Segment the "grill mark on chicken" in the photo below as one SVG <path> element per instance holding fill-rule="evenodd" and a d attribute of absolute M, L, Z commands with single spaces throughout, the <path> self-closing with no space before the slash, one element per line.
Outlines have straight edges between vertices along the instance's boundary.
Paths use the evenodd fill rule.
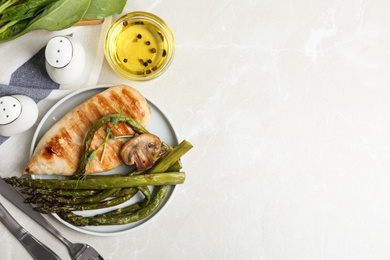
<path fill-rule="evenodd" d="M 80 130 L 85 133 L 84 134 L 84 139 L 86 135 L 88 130 L 86 131 L 84 130 L 91 128 L 93 124 L 85 115 L 82 111 L 78 110 L 76 112 L 79 118 L 79 121 L 83 124 L 81 125 L 79 124 Z M 82 126 L 83 125 L 84 125 L 84 129 L 81 128 Z"/>
<path fill-rule="evenodd" d="M 63 129 L 62 127 L 60 136 L 66 141 L 68 145 L 72 145 L 72 139 L 70 135 L 66 129 L 64 127 Z"/>
<path fill-rule="evenodd" d="M 101 114 L 100 110 L 94 102 L 91 102 L 87 104 L 87 110 L 90 112 L 89 115 L 91 121 L 94 122 L 98 121 L 102 116 L 102 112 Z"/>
<path fill-rule="evenodd" d="M 105 114 L 118 114 L 120 111 L 115 106 L 111 106 L 111 104 L 115 104 L 118 107 L 122 106 L 121 105 L 117 103 L 120 103 L 120 96 L 118 99 L 114 100 L 107 100 L 106 98 L 102 97 L 98 96 L 100 97 L 97 97 L 97 102 L 103 112 L 105 112 Z M 124 133 L 128 133 L 130 134 L 127 126 L 122 123 L 119 123 L 114 127 L 113 132 L 115 134 Z M 113 93 L 115 91 L 110 91 L 110 93 Z M 115 133 L 115 131 L 120 131 L 117 133 Z M 112 126 L 107 126 L 110 127 Z M 122 130 L 117 130 L 120 129 Z"/>
<path fill-rule="evenodd" d="M 74 150 L 76 155 L 81 154 L 80 150 L 79 150 L 77 145 L 72 141 L 72 138 L 69 133 L 65 128 L 61 128 L 60 133 L 52 138 L 50 142 L 46 145 L 42 155 L 47 159 L 51 159 L 54 155 L 56 156 L 64 159 L 68 165 L 72 165 L 72 161 L 75 159 L 71 156 L 72 155 Z M 75 157 L 78 158 L 79 156 Z"/>
<path fill-rule="evenodd" d="M 131 135 L 135 133 L 134 131 L 128 124 L 123 122 L 119 122 L 112 130 L 112 133 L 117 136 L 126 135 Z"/>
<path fill-rule="evenodd" d="M 81 152 L 79 153 L 79 149 L 75 148 L 77 145 L 72 142 L 72 139 L 68 132 L 65 128 L 62 128 L 60 133 L 60 137 L 59 141 L 62 146 L 63 150 L 62 152 L 67 164 L 70 165 L 72 165 L 72 160 L 73 162 L 74 158 L 72 158 L 72 154 L 79 154 L 81 155 Z M 76 153 L 73 153 L 73 151 L 76 151 Z M 80 156 L 76 157 L 79 158 L 79 157 Z"/>
<path fill-rule="evenodd" d="M 122 94 L 120 94 L 124 97 L 119 101 L 121 102 L 120 105 L 124 108 L 124 112 L 134 119 L 137 120 L 137 115 L 136 117 L 137 111 L 134 111 L 134 99 L 129 96 L 129 93 L 122 92 Z M 111 100 L 115 100 L 119 98 L 119 95 L 116 93 L 112 93 L 112 94 L 110 97 Z"/>
<path fill-rule="evenodd" d="M 115 149 L 108 143 L 106 147 L 106 150 L 103 161 L 101 164 L 100 162 L 103 151 L 102 149 L 98 151 L 97 155 L 95 158 L 90 170 L 92 172 L 97 172 L 102 170 L 100 169 L 105 169 L 108 165 L 112 165 L 113 163 L 117 165 L 121 164 L 121 161 L 119 156 Z"/>
<path fill-rule="evenodd" d="M 103 160 L 103 169 L 107 163 L 105 164 L 108 160 L 113 160 L 109 157 L 115 156 L 113 157 L 117 160 L 119 158 L 120 154 L 120 150 L 123 145 L 128 139 L 123 138 L 125 139 L 118 139 L 114 141 L 108 141 L 106 145 L 106 151 L 105 156 Z M 95 132 L 94 138 L 90 149 L 90 151 L 91 151 L 98 148 L 104 142 L 107 135 L 107 133 L 105 129 L 105 127 L 104 127 Z M 103 149 L 101 149 L 96 155 L 94 162 L 95 163 L 100 163 Z"/>
<path fill-rule="evenodd" d="M 45 147 L 42 155 L 47 159 L 51 159 L 55 153 L 58 157 L 62 157 L 63 153 L 63 149 L 59 142 L 59 137 L 55 135 Z"/>
<path fill-rule="evenodd" d="M 124 95 L 125 102 L 129 104 L 129 106 L 131 117 L 132 117 L 136 120 L 139 121 L 139 118 L 137 117 L 142 117 L 145 115 L 145 111 L 144 111 L 139 107 L 139 103 L 138 99 L 134 98 L 129 91 L 130 90 L 124 89 L 122 89 L 123 97 Z"/>
<path fill-rule="evenodd" d="M 96 96 L 96 102 L 101 111 L 106 114 L 115 114 L 117 113 L 117 109 L 113 106 L 111 106 L 110 102 L 104 97 L 100 96 Z"/>
<path fill-rule="evenodd" d="M 113 153 L 109 153 L 113 155 L 114 156 L 105 158 L 106 160 L 107 158 L 106 163 L 104 163 L 105 161 L 104 162 L 103 160 L 103 164 L 109 164 L 112 162 L 120 160 L 121 162 L 120 153 L 116 153 L 112 152 Z M 116 151 L 114 150 L 119 150 L 115 148 L 115 146 L 119 146 L 120 145 L 114 142 L 109 142 L 108 146 L 107 146 L 109 150 Z"/>
<path fill-rule="evenodd" d="M 107 126 L 107 124 L 104 124 L 100 129 L 95 132 L 91 146 L 90 150 L 96 149 L 99 145 L 103 143 L 106 136 L 106 131 L 104 130 Z M 101 114 L 100 110 L 94 102 L 91 102 L 87 104 L 87 108 L 90 113 L 87 113 L 90 115 L 89 118 L 92 122 L 97 122 L 102 116 L 102 112 Z"/>
<path fill-rule="evenodd" d="M 79 137 L 80 139 L 84 138 L 84 134 L 82 130 L 81 131 L 79 124 L 73 119 L 75 118 L 71 118 L 70 120 L 69 127 L 69 131 L 73 133 Z"/>
<path fill-rule="evenodd" d="M 128 110 L 127 103 L 126 105 L 123 101 L 124 96 L 123 98 L 114 91 L 110 91 L 108 99 L 109 99 L 111 103 L 113 103 L 117 105 L 116 109 L 117 113 L 121 113 L 129 116 L 134 117 L 129 109 Z M 118 131 L 117 133 L 113 132 L 116 135 L 127 135 L 132 134 L 134 133 L 130 126 L 129 126 L 125 123 L 119 122 L 113 129 L 113 131 Z"/>
<path fill-rule="evenodd" d="M 109 99 L 117 104 L 119 109 L 121 110 L 123 114 L 126 114 L 132 116 L 132 114 L 130 110 L 128 108 L 128 104 L 125 104 L 123 101 L 123 97 L 120 97 L 116 92 L 112 91 L 111 93 L 110 91 Z"/>

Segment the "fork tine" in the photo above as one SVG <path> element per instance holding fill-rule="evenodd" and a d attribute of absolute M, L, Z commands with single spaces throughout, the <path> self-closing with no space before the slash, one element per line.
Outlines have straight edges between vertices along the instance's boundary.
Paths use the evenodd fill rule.
<path fill-rule="evenodd" d="M 74 259 L 81 260 L 104 260 L 104 259 L 94 248 L 89 245 L 84 245 L 87 247 L 84 247 L 80 252 L 79 250 L 78 255 L 75 256 Z"/>

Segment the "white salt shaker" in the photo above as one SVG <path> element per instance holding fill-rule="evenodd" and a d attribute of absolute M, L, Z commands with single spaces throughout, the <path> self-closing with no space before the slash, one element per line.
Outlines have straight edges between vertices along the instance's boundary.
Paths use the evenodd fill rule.
<path fill-rule="evenodd" d="M 9 136 L 16 135 L 25 131 L 32 127 L 36 121 L 38 117 L 38 107 L 34 100 L 29 97 L 22 95 L 14 95 L 12 96 L 6 96 L 0 97 L 0 135 L 5 136 Z"/>
<path fill-rule="evenodd" d="M 55 82 L 59 84 L 70 84 L 76 81 L 82 75 L 85 65 L 85 52 L 83 46 L 79 42 L 74 39 L 70 37 L 62 36 L 56 36 L 51 39 L 46 46 L 45 51 L 46 69 L 51 79 Z"/>

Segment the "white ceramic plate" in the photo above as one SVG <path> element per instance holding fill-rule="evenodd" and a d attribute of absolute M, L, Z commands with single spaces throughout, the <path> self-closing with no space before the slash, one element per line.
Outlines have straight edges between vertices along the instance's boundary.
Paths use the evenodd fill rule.
<path fill-rule="evenodd" d="M 58 102 L 48 111 L 39 124 L 33 137 L 30 153 L 31 156 L 39 141 L 46 132 L 59 120 L 72 109 L 85 101 L 94 95 L 105 90 L 112 85 L 104 85 L 100 86 L 95 86 L 79 90 L 65 97 Z M 137 222 L 123 225 L 95 226 L 78 227 L 68 223 L 60 218 L 55 214 L 53 214 L 60 222 L 73 229 L 90 235 L 107 236 L 122 234 L 131 231 L 144 225 L 149 222 L 152 218 L 156 217 L 167 204 L 169 200 L 173 195 L 176 186 L 170 186 L 164 199 L 158 209 L 146 218 Z M 147 128 L 149 132 L 159 136 L 161 140 L 171 145 L 177 145 L 179 140 L 172 124 L 162 110 L 154 103 L 147 99 L 149 105 L 151 109 L 152 113 L 151 121 Z M 142 199 L 139 191 L 132 199 L 125 203 L 117 206 L 99 210 L 75 211 L 76 214 L 84 216 L 90 216 L 103 213 L 117 208 L 126 206 Z M 126 173 L 130 171 L 131 166 L 123 164 L 118 167 L 104 174 Z M 46 175 L 32 175 L 33 179 L 42 178 L 62 178 L 58 176 Z M 151 191 L 154 188 L 150 187 Z"/>

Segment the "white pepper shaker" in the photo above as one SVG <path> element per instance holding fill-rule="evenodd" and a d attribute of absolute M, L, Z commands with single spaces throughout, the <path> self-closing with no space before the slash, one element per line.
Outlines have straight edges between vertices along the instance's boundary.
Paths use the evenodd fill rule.
<path fill-rule="evenodd" d="M 16 135 L 25 131 L 32 127 L 36 121 L 38 117 L 38 107 L 34 100 L 27 96 L 21 95 L 14 95 L 12 96 L 6 96 L 0 97 L 0 135 L 5 136 L 9 136 Z"/>
<path fill-rule="evenodd" d="M 85 65 L 85 52 L 83 46 L 77 41 L 71 37 L 61 36 L 56 36 L 51 39 L 46 46 L 45 53 L 45 59 L 46 69 L 51 79 L 55 82 L 59 84 L 70 84 L 75 82 L 82 75 Z"/>

